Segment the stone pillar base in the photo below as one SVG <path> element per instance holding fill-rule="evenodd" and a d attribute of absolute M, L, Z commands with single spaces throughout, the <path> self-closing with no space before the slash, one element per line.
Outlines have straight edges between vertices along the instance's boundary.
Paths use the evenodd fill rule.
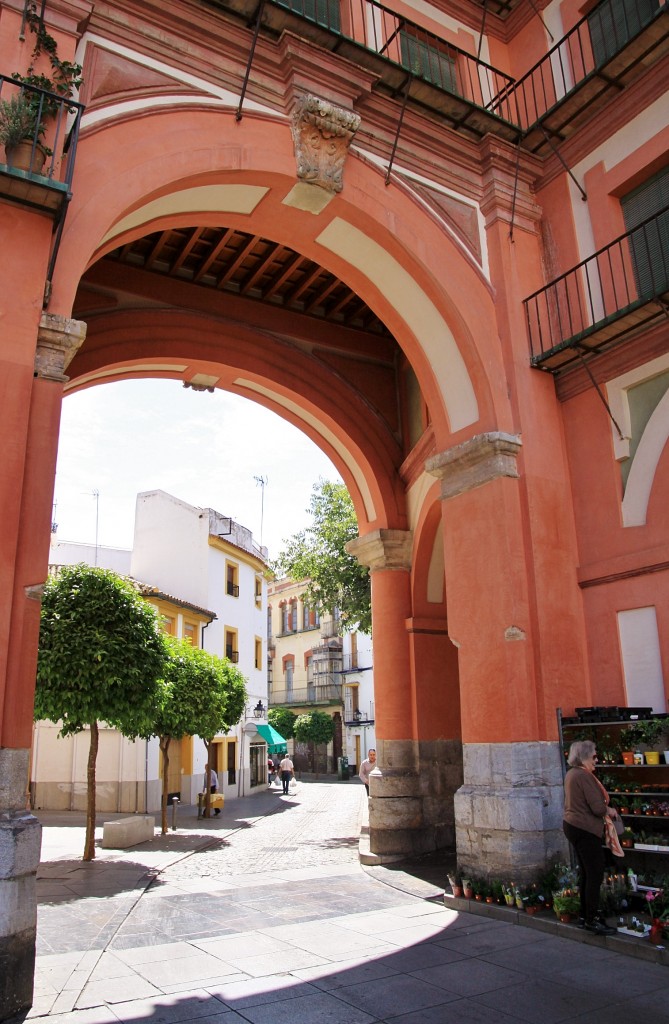
<path fill-rule="evenodd" d="M 462 781 L 462 743 L 458 740 L 413 741 L 409 740 L 377 741 L 377 767 L 370 776 L 369 824 L 370 852 L 377 862 L 384 863 L 402 860 L 443 848 L 455 849 L 455 824 L 453 798 Z"/>
<path fill-rule="evenodd" d="M 41 836 L 41 825 L 34 816 L 25 810 L 29 755 L 29 750 L 0 749 L 0 1022 L 28 1012 L 32 1004 L 33 993 L 36 932 L 36 873 L 40 858 Z"/>
<path fill-rule="evenodd" d="M 521 883 L 533 881 L 554 861 L 568 861 L 568 846 L 562 831 L 563 781 L 559 744 L 552 742 L 519 742 L 508 744 L 467 744 L 463 745 L 464 783 L 455 796 L 458 868 L 460 872 L 483 878 L 512 879 Z"/>

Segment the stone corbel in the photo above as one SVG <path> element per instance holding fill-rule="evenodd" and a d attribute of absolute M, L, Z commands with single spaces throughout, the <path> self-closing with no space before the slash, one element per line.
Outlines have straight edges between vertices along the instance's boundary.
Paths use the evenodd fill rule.
<path fill-rule="evenodd" d="M 359 115 L 312 95 L 308 94 L 301 97 L 293 114 L 292 130 L 297 162 L 297 175 L 300 180 L 316 185 L 331 193 L 340 193 L 343 187 L 343 169 L 349 146 L 360 123 Z"/>
<path fill-rule="evenodd" d="M 361 564 L 369 566 L 370 571 L 385 569 L 398 569 L 409 570 L 411 566 L 411 556 L 413 540 L 412 532 L 407 531 L 383 529 L 373 531 L 361 537 L 356 538 L 345 545 L 346 551 L 354 556 Z"/>
<path fill-rule="evenodd" d="M 428 459 L 425 466 L 427 472 L 441 480 L 441 499 L 448 499 L 500 477 L 518 478 L 517 457 L 522 443 L 519 437 L 501 432 L 489 432 L 476 436 L 461 444 Z"/>
<path fill-rule="evenodd" d="M 43 313 L 39 324 L 35 362 L 35 377 L 65 384 L 69 379 L 64 372 L 85 339 L 87 326 L 84 322 L 53 314 Z"/>

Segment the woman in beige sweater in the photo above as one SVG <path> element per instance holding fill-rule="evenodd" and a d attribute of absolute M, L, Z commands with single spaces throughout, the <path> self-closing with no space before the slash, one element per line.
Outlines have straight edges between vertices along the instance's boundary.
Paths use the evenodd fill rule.
<path fill-rule="evenodd" d="M 579 925 L 600 935 L 615 934 L 615 930 L 597 919 L 599 897 L 605 866 L 603 842 L 604 821 L 607 814 L 614 820 L 617 816 L 617 811 L 609 805 L 609 796 L 595 775 L 597 759 L 595 743 L 587 740 L 571 743 L 568 759 L 569 768 L 565 780 L 565 796 L 563 832 L 574 849 L 578 861 L 580 876 L 581 919 Z"/>

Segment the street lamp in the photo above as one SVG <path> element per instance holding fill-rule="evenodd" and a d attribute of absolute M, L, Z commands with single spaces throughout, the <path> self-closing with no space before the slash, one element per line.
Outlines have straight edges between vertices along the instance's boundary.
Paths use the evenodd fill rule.
<path fill-rule="evenodd" d="M 361 710 L 359 709 L 355 709 L 353 713 L 353 717 L 356 723 L 360 723 L 361 722 L 363 718 L 363 714 Z"/>
<path fill-rule="evenodd" d="M 255 719 L 259 719 L 263 718 L 265 713 L 265 709 L 260 699 L 257 704 L 253 710 L 253 716 Z"/>

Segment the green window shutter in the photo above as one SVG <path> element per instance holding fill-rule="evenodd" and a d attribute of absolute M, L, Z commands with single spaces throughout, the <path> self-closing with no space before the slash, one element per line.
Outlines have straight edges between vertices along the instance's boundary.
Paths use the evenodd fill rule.
<path fill-rule="evenodd" d="M 339 0 L 277 0 L 280 6 L 284 7 L 312 22 L 335 31 L 339 33 L 341 24 Z"/>
<path fill-rule="evenodd" d="M 415 75 L 447 91 L 459 95 L 460 91 L 457 86 L 457 82 L 455 60 L 438 48 L 401 30 L 400 34 L 401 56 L 402 66 L 408 69 Z"/>
<path fill-rule="evenodd" d="M 592 47 L 596 66 L 600 65 L 616 53 L 647 24 L 652 20 L 660 4 L 660 0 L 604 0 L 591 13 L 588 18 Z"/>
<path fill-rule="evenodd" d="M 639 298 L 650 298 L 669 290 L 669 166 L 622 198 L 621 203 L 626 229 L 631 232 L 630 243 Z M 644 224 L 650 217 L 655 219 Z"/>

